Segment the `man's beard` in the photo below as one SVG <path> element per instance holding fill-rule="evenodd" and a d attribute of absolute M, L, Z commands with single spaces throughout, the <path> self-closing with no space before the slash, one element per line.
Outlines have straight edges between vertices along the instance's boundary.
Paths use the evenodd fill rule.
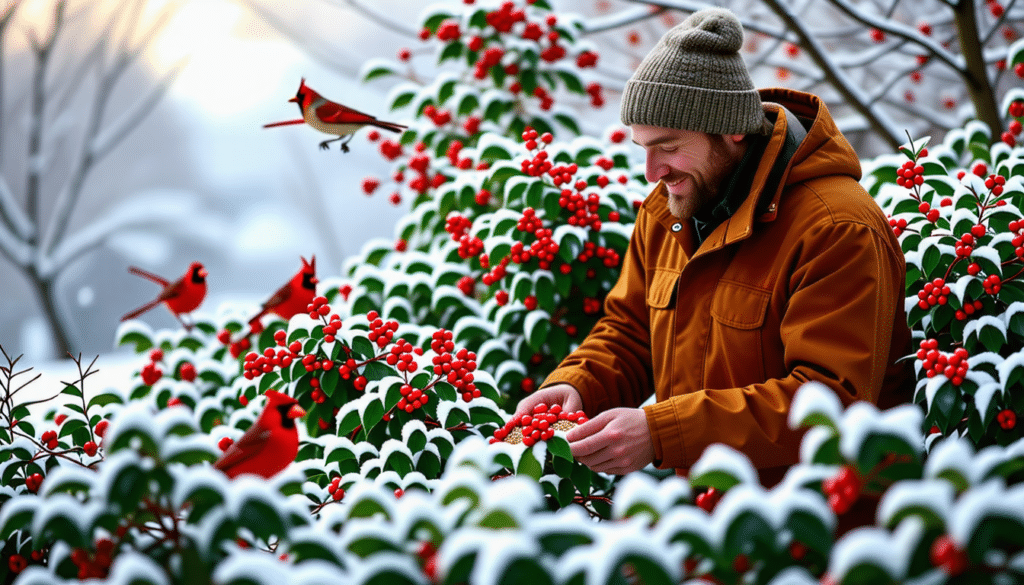
<path fill-rule="evenodd" d="M 668 193 L 668 207 L 671 214 L 680 219 L 687 220 L 710 202 L 721 197 L 720 189 L 725 180 L 735 169 L 742 155 L 731 153 L 726 144 L 726 136 L 710 135 L 709 158 L 714 163 L 706 174 L 674 173 L 662 178 L 666 185 L 683 179 L 689 190 L 681 197 Z"/>

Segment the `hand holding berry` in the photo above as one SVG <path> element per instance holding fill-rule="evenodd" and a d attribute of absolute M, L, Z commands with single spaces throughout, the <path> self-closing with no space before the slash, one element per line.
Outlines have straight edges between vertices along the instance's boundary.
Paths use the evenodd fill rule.
<path fill-rule="evenodd" d="M 536 406 L 540 404 L 553 405 L 560 405 L 562 411 L 573 412 L 582 410 L 582 400 L 577 390 L 571 385 L 562 383 L 551 386 L 526 396 L 518 403 L 516 411 L 513 415 L 513 419 L 518 419 L 525 415 L 531 414 Z"/>
<path fill-rule="evenodd" d="M 641 469 L 654 460 L 654 448 L 645 410 L 638 408 L 614 408 L 569 431 L 566 435 L 574 458 L 595 471 L 620 475 Z"/>

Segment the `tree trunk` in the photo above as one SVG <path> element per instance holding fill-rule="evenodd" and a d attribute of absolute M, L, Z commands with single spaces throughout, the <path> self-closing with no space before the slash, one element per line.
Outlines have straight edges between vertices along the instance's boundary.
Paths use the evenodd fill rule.
<path fill-rule="evenodd" d="M 52 279 L 41 278 L 34 270 L 30 270 L 29 276 L 36 291 L 36 296 L 40 301 L 46 320 L 51 332 L 56 358 L 63 358 L 71 355 L 72 345 L 69 334 L 65 326 L 65 321 L 61 317 L 57 304 L 55 285 Z"/>
<path fill-rule="evenodd" d="M 999 112 L 994 90 L 990 81 L 984 56 L 984 49 L 980 37 L 974 0 L 961 0 L 952 4 L 960 47 L 965 59 L 965 76 L 966 88 L 975 110 L 977 118 L 990 128 L 992 141 L 998 141 L 1003 130 L 1003 123 Z"/>

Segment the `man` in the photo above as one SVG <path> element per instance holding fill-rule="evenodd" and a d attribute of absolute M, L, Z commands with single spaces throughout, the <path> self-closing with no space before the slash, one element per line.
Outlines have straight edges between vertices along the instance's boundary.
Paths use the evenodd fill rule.
<path fill-rule="evenodd" d="M 668 32 L 643 61 L 625 87 L 620 116 L 646 154 L 646 179 L 656 186 L 641 207 L 619 280 L 605 300 L 605 313 L 584 342 L 547 379 L 539 391 L 521 401 L 517 415 L 542 402 L 586 411 L 591 420 L 567 433 L 574 457 L 596 470 L 620 475 L 651 464 L 685 473 L 710 443 L 726 443 L 749 456 L 766 485 L 774 485 L 797 459 L 801 433 L 788 429 L 787 416 L 792 397 L 801 385 L 814 379 L 831 387 L 845 404 L 862 399 L 887 407 L 910 399 L 906 363 L 896 361 L 912 351 L 904 309 L 905 264 L 903 254 L 880 208 L 858 183 L 861 172 L 858 158 L 817 96 L 784 89 L 756 91 L 739 53 L 743 38 L 742 26 L 730 11 L 716 8 L 699 11 Z M 656 403 L 640 407 L 653 392 Z"/>

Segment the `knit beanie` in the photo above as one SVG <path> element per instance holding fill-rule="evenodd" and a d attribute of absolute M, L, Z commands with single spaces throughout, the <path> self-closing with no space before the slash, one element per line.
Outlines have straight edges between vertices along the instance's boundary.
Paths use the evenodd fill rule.
<path fill-rule="evenodd" d="M 758 93 L 739 53 L 743 42 L 743 29 L 737 17 L 725 8 L 710 8 L 693 13 L 684 21 L 667 32 L 641 63 L 625 86 L 621 104 L 620 117 L 624 125 L 639 124 L 716 134 L 766 134 L 766 120 Z"/>

